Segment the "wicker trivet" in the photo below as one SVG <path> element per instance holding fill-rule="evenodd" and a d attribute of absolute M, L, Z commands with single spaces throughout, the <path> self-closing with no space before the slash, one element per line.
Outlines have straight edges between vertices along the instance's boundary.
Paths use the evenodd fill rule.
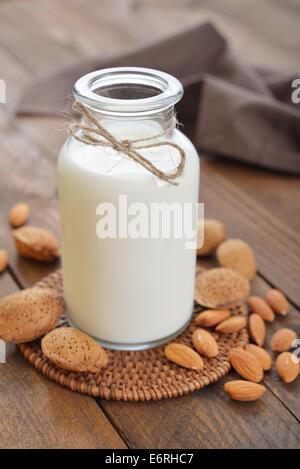
<path fill-rule="evenodd" d="M 103 398 L 109 400 L 142 401 L 156 400 L 175 397 L 192 392 L 217 381 L 228 373 L 230 369 L 230 365 L 227 353 L 232 347 L 243 346 L 248 342 L 248 331 L 244 329 L 237 333 L 229 334 L 213 333 L 219 345 L 219 353 L 217 357 L 209 359 L 204 358 L 204 369 L 200 371 L 188 370 L 170 362 L 164 355 L 164 346 L 160 346 L 150 350 L 129 352 L 108 350 L 109 364 L 97 374 L 87 373 L 76 373 L 60 369 L 43 356 L 40 344 L 40 340 L 21 344 L 20 349 L 24 356 L 40 373 L 64 386 L 81 393 Z M 54 288 L 62 294 L 62 280 L 61 271 L 56 271 L 39 282 L 37 286 L 46 286 Z M 188 345 L 191 345 L 192 334 L 197 327 L 193 319 L 187 329 L 174 341 Z M 247 314 L 244 306 L 240 304 L 231 309 L 233 314 Z M 67 320 L 64 316 L 56 326 L 68 325 Z M 195 304 L 194 318 L 202 309 L 199 305 Z"/>

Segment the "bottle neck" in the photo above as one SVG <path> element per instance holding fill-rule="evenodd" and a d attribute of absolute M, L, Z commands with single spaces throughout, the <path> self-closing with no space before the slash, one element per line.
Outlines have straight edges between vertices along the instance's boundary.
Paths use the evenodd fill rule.
<path fill-rule="evenodd" d="M 174 106 L 171 106 L 166 109 L 157 112 L 145 113 L 135 113 L 134 115 L 126 116 L 122 116 L 107 112 L 104 113 L 94 108 L 89 108 L 89 111 L 105 129 L 117 138 L 124 139 L 133 139 L 153 137 L 160 134 L 165 133 L 170 136 L 174 127 L 175 115 Z M 82 123 L 84 124 L 85 119 L 83 116 Z"/>

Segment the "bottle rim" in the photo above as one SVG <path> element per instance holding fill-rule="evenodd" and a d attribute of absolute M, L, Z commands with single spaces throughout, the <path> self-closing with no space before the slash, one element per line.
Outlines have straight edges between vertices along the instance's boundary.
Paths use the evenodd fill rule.
<path fill-rule="evenodd" d="M 162 111 L 175 105 L 181 98 L 183 94 L 183 88 L 181 83 L 178 79 L 167 73 L 154 69 L 139 67 L 115 67 L 95 71 L 85 75 L 78 79 L 75 84 L 73 90 L 73 94 L 76 100 L 82 103 L 91 109 L 106 114 L 123 116 L 146 115 Z M 129 99 L 110 97 L 110 93 L 113 96 L 130 96 Z"/>

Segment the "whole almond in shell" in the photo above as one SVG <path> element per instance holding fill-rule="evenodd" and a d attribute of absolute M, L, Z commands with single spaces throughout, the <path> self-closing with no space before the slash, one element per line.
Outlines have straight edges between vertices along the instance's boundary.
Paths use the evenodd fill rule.
<path fill-rule="evenodd" d="M 29 208 L 28 204 L 24 203 L 16 203 L 11 209 L 9 213 L 9 219 L 12 226 L 17 227 L 21 226 L 22 225 L 27 221 L 29 214 L 30 209 Z"/>
<path fill-rule="evenodd" d="M 210 332 L 209 332 L 204 329 L 199 328 L 194 331 L 192 338 L 193 345 L 196 350 L 202 355 L 209 358 L 214 357 L 218 354 L 219 350 L 218 344 L 217 343 L 215 339 Z"/>
<path fill-rule="evenodd" d="M 236 271 L 229 268 L 218 267 L 209 270 L 204 273 L 201 273 L 196 276 L 195 289 L 195 299 L 200 305 L 211 308 L 225 308 L 241 301 L 249 295 L 250 291 L 250 285 L 247 279 Z"/>
<path fill-rule="evenodd" d="M 60 368 L 77 372 L 90 372 L 94 373 L 108 364 L 108 357 L 105 351 L 96 341 L 86 334 L 70 327 L 60 327 L 53 330 L 44 337 L 41 342 L 42 353 L 51 361 Z"/>
<path fill-rule="evenodd" d="M 195 321 L 197 324 L 203 327 L 212 327 L 218 324 L 231 316 L 231 312 L 228 310 L 220 310 L 214 309 L 216 310 L 207 310 L 200 313 L 196 316 Z"/>
<path fill-rule="evenodd" d="M 247 326 L 247 318 L 243 316 L 240 315 L 236 315 L 222 322 L 216 327 L 216 331 L 221 332 L 226 334 L 229 333 L 234 333 L 239 331 Z"/>
<path fill-rule="evenodd" d="M 230 360 L 230 362 L 233 367 L 237 372 L 239 374 L 244 378 L 249 381 L 255 382 L 255 383 L 259 382 L 263 379 L 263 375 L 264 375 L 262 366 L 260 362 L 251 354 L 241 348 L 234 348 L 229 351 L 228 355 Z"/>
<path fill-rule="evenodd" d="M 246 344 L 245 349 L 245 350 L 251 354 L 256 357 L 261 364 L 264 371 L 270 370 L 272 367 L 272 359 L 268 352 L 264 349 L 254 344 Z"/>
<path fill-rule="evenodd" d="M 16 247 L 20 255 L 24 257 L 46 262 L 50 262 L 54 260 L 60 256 L 60 251 L 59 246 L 57 241 L 47 230 L 31 226 L 25 226 L 13 231 L 13 235 L 15 240 Z"/>
<path fill-rule="evenodd" d="M 219 262 L 221 266 L 231 268 L 237 271 L 250 281 L 255 277 L 256 273 L 256 263 L 254 254 L 252 249 L 249 244 L 242 240 L 238 239 L 227 239 L 218 246 L 216 254 Z"/>
<path fill-rule="evenodd" d="M 217 248 L 221 242 L 225 240 L 227 236 L 226 229 L 223 223 L 219 221 L 212 219 L 204 219 L 204 234 L 203 232 L 204 239 L 203 246 L 197 249 L 197 256 L 207 256 L 213 253 Z M 198 224 L 198 232 L 202 228 L 202 224 L 200 221 Z M 200 232 L 197 238 L 200 239 Z"/>
<path fill-rule="evenodd" d="M 264 322 L 260 315 L 256 314 L 258 313 L 254 313 L 249 316 L 248 327 L 250 336 L 252 339 L 258 346 L 262 346 L 264 344 L 266 335 L 266 327 Z"/>
<path fill-rule="evenodd" d="M 64 311 L 64 302 L 61 296 L 55 290 L 48 288 L 33 287 L 28 289 L 19 291 L 0 300 L 0 338 L 8 342 L 15 343 L 21 343 L 31 341 L 40 337 L 49 331 L 57 324 L 58 320 Z"/>
<path fill-rule="evenodd" d="M 297 335 L 296 332 L 288 328 L 282 328 L 273 334 L 270 345 L 272 350 L 274 351 L 283 352 L 289 350 L 292 346 L 293 342 L 297 339 Z"/>
<path fill-rule="evenodd" d="M 242 401 L 254 401 L 261 397 L 265 393 L 266 389 L 264 386 L 256 383 L 240 380 L 236 380 L 225 383 L 224 388 L 231 398 L 235 400 Z"/>
<path fill-rule="evenodd" d="M 289 305 L 287 300 L 284 294 L 280 291 L 276 289 L 272 289 L 267 292 L 266 296 L 266 300 L 267 302 L 270 306 L 277 314 L 284 315 L 288 314 L 289 309 Z"/>
<path fill-rule="evenodd" d="M 183 344 L 175 343 L 170 343 L 165 349 L 165 354 L 168 359 L 173 362 L 180 366 L 187 368 L 198 370 L 202 369 L 204 365 L 203 361 L 200 355 L 196 351 L 189 347 Z"/>
<path fill-rule="evenodd" d="M 268 321 L 270 322 L 274 321 L 275 317 L 275 316 L 274 312 L 266 301 L 262 298 L 258 296 L 250 296 L 247 301 L 248 307 L 251 312 L 255 313 L 260 315 L 264 321 Z"/>
<path fill-rule="evenodd" d="M 276 364 L 277 371 L 282 380 L 286 382 L 287 383 L 289 383 L 293 381 L 298 377 L 299 373 L 299 363 L 293 355 L 289 352 L 283 352 L 277 357 Z"/>
<path fill-rule="evenodd" d="M 2 250 L 1 248 L 0 253 L 0 272 L 4 271 L 8 264 L 8 255 L 6 250 Z"/>

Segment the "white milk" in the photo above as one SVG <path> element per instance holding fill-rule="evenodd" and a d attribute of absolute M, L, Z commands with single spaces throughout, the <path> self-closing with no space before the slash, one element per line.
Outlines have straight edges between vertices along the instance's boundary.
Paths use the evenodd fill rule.
<path fill-rule="evenodd" d="M 179 185 L 175 186 L 163 182 L 127 156 L 118 154 L 110 148 L 93 147 L 79 142 L 73 138 L 69 139 L 62 149 L 59 158 L 59 190 L 63 260 L 64 294 L 68 310 L 68 315 L 73 325 L 109 346 L 123 348 L 145 348 L 146 344 L 163 339 L 179 332 L 189 320 L 192 312 L 196 255 L 195 250 L 186 249 L 186 239 L 119 239 L 98 239 L 95 228 L 101 217 L 95 213 L 100 202 L 111 202 L 118 208 L 120 194 L 127 195 L 128 207 L 131 203 L 144 202 L 148 208 L 152 202 L 194 202 L 198 201 L 199 165 L 198 156 L 192 144 L 180 131 L 174 130 L 172 140 L 184 149 L 187 157 L 183 176 L 178 179 Z M 156 123 L 120 122 L 114 120 L 105 126 L 118 139 L 129 139 L 153 136 L 160 131 Z M 179 154 L 174 148 L 165 146 L 141 151 L 141 153 L 161 169 L 171 171 L 178 162 Z"/>

